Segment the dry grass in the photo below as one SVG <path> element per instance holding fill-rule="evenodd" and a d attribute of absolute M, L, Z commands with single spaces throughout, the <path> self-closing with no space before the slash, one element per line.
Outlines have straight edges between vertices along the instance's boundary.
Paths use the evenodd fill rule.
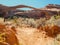
<path fill-rule="evenodd" d="M 2 23 L 0 23 L 0 32 L 4 32 L 4 30 L 7 31 L 8 36 L 7 34 L 8 37 L 6 38 L 10 37 L 9 38 L 7 42 L 11 45 L 15 45 L 13 44 L 17 43 L 15 44 L 20 45 L 56 45 L 54 44 L 59 45 L 60 45 L 59 41 L 60 43 L 60 37 L 59 39 L 60 35 L 59 37 L 60 29 L 60 25 L 59 27 L 60 23 L 57 22 L 60 22 L 60 18 L 55 19 L 53 16 L 51 19 L 47 20 L 44 18 L 37 19 L 29 18 L 18 18 L 10 20 L 8 20 L 5 22 L 4 23 L 2 18 L 0 19 Z M 19 41 L 16 43 L 16 39 Z M 18 43 L 20 44 L 16 44 Z M 11 39 L 11 40 L 10 41 L 10 39 Z M 13 43 L 12 44 L 12 42 L 13 42 Z"/>

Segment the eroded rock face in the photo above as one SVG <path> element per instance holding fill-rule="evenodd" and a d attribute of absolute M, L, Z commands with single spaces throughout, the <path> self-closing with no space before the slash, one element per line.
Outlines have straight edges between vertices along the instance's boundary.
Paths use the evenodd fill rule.
<path fill-rule="evenodd" d="M 0 24 L 0 35 L 1 39 L 0 37 L 1 41 L 0 39 L 0 44 L 5 45 L 19 45 L 18 40 L 16 36 L 16 34 L 14 30 L 15 29 L 10 29 L 5 26 L 7 25 Z"/>
<path fill-rule="evenodd" d="M 48 5 L 48 9 L 46 5 L 46 8 L 42 8 L 42 9 L 35 8 L 30 6 L 26 6 L 26 5 L 17 5 L 17 6 L 12 6 L 13 7 L 3 6 L 3 5 L 0 5 L 0 16 L 2 16 L 2 17 L 7 17 L 12 15 L 17 15 L 18 16 L 19 15 L 19 16 L 24 16 L 25 15 L 26 17 L 30 17 L 31 18 L 32 17 L 32 18 L 40 18 L 40 17 L 46 17 L 46 18 L 49 18 L 50 16 L 52 16 L 52 15 L 57 15 L 58 14 L 57 11 L 59 11 L 59 14 L 60 14 L 60 5 L 57 5 L 55 6 L 55 5 L 52 5 L 52 6 L 51 5 Z M 23 12 L 23 11 L 17 11 L 17 8 L 30 8 L 34 10 L 30 10 L 29 11 L 28 10 Z M 51 7 L 51 9 L 49 7 Z M 15 14 L 14 11 L 15 11 Z M 54 6 L 52 7 L 52 6 Z M 51 9 L 53 9 L 51 10 Z M 56 9 L 55 9 L 56 8 Z M 10 12 L 9 12 L 10 11 Z M 17 12 L 16 11 L 17 11 Z M 19 13 L 18 12 L 19 12 Z"/>

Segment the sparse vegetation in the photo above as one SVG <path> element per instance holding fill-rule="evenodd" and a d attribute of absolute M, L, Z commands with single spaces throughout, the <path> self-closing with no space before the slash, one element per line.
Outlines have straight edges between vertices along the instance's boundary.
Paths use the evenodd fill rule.
<path fill-rule="evenodd" d="M 4 22 L 5 25 L 7 22 L 11 22 L 11 25 L 8 23 L 10 27 L 11 25 L 15 25 L 15 27 L 12 28 L 12 27 L 10 28 L 15 31 L 15 28 L 16 26 L 19 26 L 20 29 L 21 27 L 32 27 L 32 28 L 36 28 L 43 31 L 45 31 L 47 36 L 49 36 L 49 37 L 54 37 L 57 36 L 60 33 L 60 27 L 58 25 L 60 25 L 60 23 L 57 22 L 60 22 L 60 16 L 52 16 L 49 20 L 46 20 L 46 18 L 34 19 L 34 18 L 23 18 L 23 17 L 19 17 L 19 18 L 15 17 L 13 19 L 6 20 L 6 22 Z M 3 26 L 4 28 L 6 28 Z M 60 40 L 59 38 L 58 40 Z M 1 18 L 2 19 L 2 18 Z M 2 22 L 3 22 L 3 21 Z M 2 23 L 3 24 L 3 23 Z M 58 24 L 57 23 L 58 23 Z M 7 25 L 6 25 L 7 26 Z M 2 27 L 2 26 L 1 27 Z M 0 36 L 1 37 L 1 36 Z M 2 38 L 1 38 L 2 39 Z M 21 45 L 21 44 L 20 44 Z"/>
<path fill-rule="evenodd" d="M 19 17 L 21 18 L 13 18 L 13 21 L 11 21 L 15 23 L 14 24 L 24 27 L 22 26 L 28 26 L 36 28 L 39 26 L 41 26 L 45 24 L 46 19 L 44 18 L 37 19 L 31 18 L 23 18 Z"/>
<path fill-rule="evenodd" d="M 57 44 L 55 45 L 60 45 L 60 5 L 49 4 L 49 6 L 48 4 L 45 8 L 41 8 L 40 10 L 40 8 L 36 8 L 31 6 L 24 5 L 10 6 L 12 7 L 1 5 L 0 6 L 0 45 L 53 45 Z M 17 8 L 30 8 L 33 10 L 20 10 Z M 56 44 L 48 44 L 50 43 L 54 43 Z M 52 39 L 53 41 L 54 42 L 51 41 Z M 59 41 L 59 44 L 58 43 Z"/>

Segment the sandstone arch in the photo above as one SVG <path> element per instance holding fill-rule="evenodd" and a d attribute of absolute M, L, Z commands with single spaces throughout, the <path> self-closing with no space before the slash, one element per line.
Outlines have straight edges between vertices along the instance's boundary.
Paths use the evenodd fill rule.
<path fill-rule="evenodd" d="M 42 13 L 44 13 L 44 15 L 43 16 L 46 16 L 47 18 L 50 18 L 50 13 L 47 10 L 42 10 L 37 8 L 31 7 L 31 6 L 26 6 L 26 5 L 17 5 L 17 6 L 10 6 L 10 7 L 9 6 L 0 5 L 0 8 L 1 10 L 0 10 L 0 13 L 2 15 L 2 17 L 4 17 L 4 22 L 6 17 L 10 14 L 8 12 L 13 10 L 17 10 L 17 8 L 29 8 L 35 10 L 35 11 L 39 11 L 40 13 L 37 13 L 36 12 L 31 14 L 31 15 L 34 15 L 35 14 L 38 17 L 38 16 L 41 16 Z M 23 12 L 22 14 L 25 14 L 26 12 Z M 31 11 L 32 12 L 32 10 Z M 43 12 L 41 13 L 41 12 Z M 30 13 L 29 14 L 30 14 Z M 40 13 L 41 13 L 41 14 Z"/>

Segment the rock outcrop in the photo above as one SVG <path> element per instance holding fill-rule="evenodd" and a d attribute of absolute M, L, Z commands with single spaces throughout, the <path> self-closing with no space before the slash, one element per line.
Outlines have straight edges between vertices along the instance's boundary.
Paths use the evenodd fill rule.
<path fill-rule="evenodd" d="M 0 16 L 5 18 L 9 16 L 14 16 L 15 15 L 25 17 L 23 16 L 28 17 L 32 18 L 31 17 L 33 18 L 37 18 L 44 17 L 49 18 L 54 15 L 60 15 L 60 5 L 48 4 L 50 5 L 48 5 L 45 7 L 41 9 L 42 8 L 38 9 L 40 8 L 36 8 L 29 6 L 23 5 L 19 5 L 10 7 L 8 6 L 0 5 Z M 31 8 L 33 10 L 27 10 L 25 11 L 26 10 L 22 11 L 23 10 L 19 11 L 17 9 L 17 8 Z"/>

